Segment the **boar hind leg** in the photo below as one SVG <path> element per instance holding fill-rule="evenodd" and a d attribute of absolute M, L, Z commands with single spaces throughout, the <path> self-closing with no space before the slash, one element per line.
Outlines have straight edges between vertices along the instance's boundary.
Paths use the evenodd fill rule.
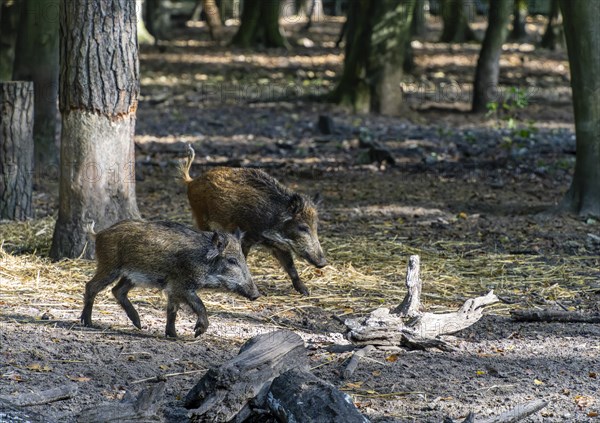
<path fill-rule="evenodd" d="M 195 338 L 202 334 L 207 330 L 209 324 L 208 321 L 206 309 L 204 305 L 200 299 L 194 291 L 188 291 L 185 295 L 185 300 L 187 304 L 191 307 L 193 311 L 197 316 L 197 321 L 195 327 Z"/>
<path fill-rule="evenodd" d="M 293 286 L 295 290 L 305 296 L 311 295 L 308 289 L 300 279 L 294 264 L 293 257 L 291 253 L 277 248 L 272 249 L 273 254 L 286 271 L 290 277 L 292 281 Z"/>
<path fill-rule="evenodd" d="M 130 301 L 127 296 L 128 293 L 134 286 L 133 282 L 128 278 L 124 276 L 120 280 L 114 288 L 113 286 L 112 292 L 115 297 L 126 313 L 129 318 L 138 329 L 141 329 L 141 325 L 139 315 Z"/>
<path fill-rule="evenodd" d="M 169 294 L 168 296 L 167 313 L 166 332 L 166 337 L 171 338 L 176 338 L 177 336 L 175 327 L 175 323 L 179 306 L 179 301 L 175 300 L 172 295 Z"/>
<path fill-rule="evenodd" d="M 118 271 L 114 271 L 109 273 L 101 272 L 97 272 L 91 280 L 86 285 L 84 299 L 84 307 L 80 318 L 81 322 L 84 326 L 92 326 L 92 320 L 91 318 L 94 301 L 97 294 L 103 290 L 115 280 L 119 276 L 120 272 Z"/>

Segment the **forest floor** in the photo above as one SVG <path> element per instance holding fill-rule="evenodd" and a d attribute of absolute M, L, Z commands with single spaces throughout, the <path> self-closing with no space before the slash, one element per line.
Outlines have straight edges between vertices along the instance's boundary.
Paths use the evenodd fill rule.
<path fill-rule="evenodd" d="M 312 295 L 305 298 L 295 293 L 285 274 L 263 250 L 250 254 L 249 265 L 263 296 L 254 303 L 225 293 L 199 292 L 209 310 L 210 330 L 195 340 L 192 315 L 185 310 L 178 317 L 179 340 L 164 339 L 165 299 L 158 292 L 134 291 L 131 296 L 142 317 L 143 330 L 135 330 L 108 291 L 99 296 L 93 315 L 98 328 L 82 328 L 79 323 L 83 286 L 95 271 L 93 261 L 69 260 L 53 263 L 47 259 L 57 207 L 57 178 L 51 171 L 37 176 L 34 195 L 36 219 L 26 223 L 0 223 L 0 399 L 74 383 L 79 388 L 76 397 L 29 409 L 56 421 L 71 423 L 82 409 L 120 400 L 127 391 L 138 392 L 156 375 L 167 375 L 167 403 L 176 405 L 207 369 L 235 356 L 240 345 L 253 335 L 285 327 L 305 338 L 314 373 L 350 394 L 362 413 L 374 422 L 441 422 L 444 416 L 459 418 L 472 411 L 479 417 L 496 415 L 534 399 L 547 399 L 550 404 L 525 422 L 597 421 L 600 408 L 600 326 L 591 324 L 515 323 L 508 315 L 512 309 L 562 307 L 573 310 L 600 311 L 600 221 L 552 213 L 569 186 L 576 155 L 566 51 L 551 52 L 533 48 L 541 22 L 530 22 L 531 41 L 506 45 L 502 60 L 501 83 L 506 103 L 499 115 L 479 116 L 466 113 L 479 44 L 435 44 L 436 24 L 425 41 L 413 42 L 417 67 L 404 86 L 407 106 L 398 117 L 356 115 L 314 98 L 332 89 L 343 65 L 342 51 L 334 45 L 341 23 L 332 21 L 316 24 L 307 34 L 299 31 L 300 24 L 285 25 L 294 48 L 290 51 L 241 51 L 209 41 L 206 27 L 190 25 L 162 46 L 141 49 L 141 90 L 136 137 L 137 202 L 144 219 L 170 219 L 193 224 L 183 185 L 177 178 L 177 164 L 185 155 L 185 143 L 192 143 L 197 153 L 192 175 L 212 165 L 259 166 L 299 192 L 322 195 L 319 234 L 330 265 L 318 270 L 301 261 L 298 268 Z M 350 353 L 333 354 L 324 348 L 344 342 L 344 326 L 336 319 L 364 315 L 380 306 L 396 306 L 403 298 L 406 263 L 410 254 L 420 254 L 425 307 L 437 312 L 457 309 L 465 300 L 494 290 L 505 301 L 487 309 L 485 318 L 470 328 L 445 338 L 457 351 L 376 352 L 362 361 L 350 381 L 340 377 Z M 378 163 L 363 143 L 369 139 L 381 142 L 396 163 Z M 318 128 L 319 115 L 333 119 L 334 133 L 324 135 Z"/>

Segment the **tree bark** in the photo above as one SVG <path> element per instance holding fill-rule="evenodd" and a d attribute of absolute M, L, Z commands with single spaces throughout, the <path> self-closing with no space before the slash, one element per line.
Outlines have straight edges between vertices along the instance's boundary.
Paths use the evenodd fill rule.
<path fill-rule="evenodd" d="M 240 26 L 236 34 L 232 40 L 232 45 L 245 48 L 261 45 L 268 47 L 283 47 L 288 48 L 289 46 L 282 33 L 279 24 L 280 4 L 280 0 L 245 0 L 243 7 Z"/>
<path fill-rule="evenodd" d="M 32 179 L 34 147 L 33 142 L 33 105 L 34 101 L 33 82 L 0 82 L 0 219 L 22 220 L 32 217 Z"/>
<path fill-rule="evenodd" d="M 442 9 L 443 29 L 440 41 L 449 43 L 454 42 L 460 43 L 461 42 L 471 41 L 475 39 L 474 34 L 469 25 L 468 20 L 469 14 L 473 13 L 473 11 L 467 9 L 467 6 L 472 7 L 474 6 L 472 2 L 465 2 L 465 0 L 442 0 Z"/>
<path fill-rule="evenodd" d="M 0 0 L 0 7 L 1 11 L 0 18 L 0 81 L 8 81 L 12 79 L 16 40 L 18 31 L 21 5 L 20 1 L 10 3 L 3 0 Z"/>
<path fill-rule="evenodd" d="M 506 38 L 508 30 L 507 26 L 509 21 L 510 16 L 511 0 L 490 0 L 488 24 L 482 45 L 476 69 L 473 93 L 472 111 L 476 113 L 486 112 L 488 102 L 498 100 L 499 61 L 502 50 L 502 46 Z"/>
<path fill-rule="evenodd" d="M 426 31 L 426 25 L 425 4 L 425 0 L 415 0 L 415 4 L 414 8 L 412 21 L 411 26 L 411 35 L 421 37 L 425 35 Z"/>
<path fill-rule="evenodd" d="M 575 121 L 576 143 L 576 161 L 573 181 L 559 208 L 584 216 L 589 215 L 600 216 L 600 31 L 598 25 L 600 17 L 600 2 L 591 2 L 583 0 L 561 0 L 560 5 L 562 13 L 570 67 L 571 82 Z"/>
<path fill-rule="evenodd" d="M 219 9 L 215 0 L 202 0 L 203 5 L 203 9 L 206 17 L 206 21 L 209 28 L 210 35 L 212 40 L 218 40 L 221 38 L 222 34 L 221 16 L 220 15 Z"/>
<path fill-rule="evenodd" d="M 514 0 L 513 13 L 513 26 L 510 35 L 510 39 L 516 41 L 521 41 L 525 39 L 527 35 L 525 24 L 528 9 L 526 0 Z"/>
<path fill-rule="evenodd" d="M 83 256 L 93 258 L 93 245 L 86 249 L 88 238 L 85 227 L 89 221 L 95 221 L 98 228 L 105 228 L 123 219 L 139 217 L 135 192 L 135 163 L 133 137 L 139 87 L 138 80 L 139 70 L 136 31 L 136 19 L 135 2 L 128 0 L 95 0 L 86 2 L 62 0 L 60 10 L 61 30 L 60 44 L 61 54 L 60 93 L 60 108 L 62 116 L 61 157 L 61 172 L 59 192 L 59 212 L 50 253 L 53 259 Z"/>
<path fill-rule="evenodd" d="M 35 151 L 35 166 L 40 175 L 45 175 L 47 170 L 58 165 L 60 123 L 59 119 L 58 104 L 59 54 L 58 46 L 59 32 L 59 0 L 26 0 L 23 4 L 16 46 L 13 74 L 13 80 L 34 81 L 34 127 L 33 132 Z"/>
<path fill-rule="evenodd" d="M 401 83 L 404 74 L 403 69 L 407 44 L 410 36 L 410 29 L 414 5 L 414 0 L 383 0 L 375 2 L 364 0 L 356 0 L 350 4 L 344 69 L 340 82 L 332 94 L 333 101 L 351 108 L 358 113 L 375 112 L 383 114 L 399 114 L 402 99 Z"/>

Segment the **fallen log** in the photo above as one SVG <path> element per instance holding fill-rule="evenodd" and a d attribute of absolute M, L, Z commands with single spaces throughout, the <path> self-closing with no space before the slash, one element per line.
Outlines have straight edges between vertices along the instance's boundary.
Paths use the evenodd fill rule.
<path fill-rule="evenodd" d="M 497 416 L 481 419 L 476 418 L 476 415 L 472 412 L 468 415 L 466 419 L 461 422 L 464 423 L 515 423 L 528 417 L 547 406 L 548 402 L 545 400 L 536 400 L 531 402 L 519 405 Z M 445 423 L 454 423 L 455 421 L 449 417 L 445 417 L 443 421 Z"/>
<path fill-rule="evenodd" d="M 55 423 L 55 421 L 32 411 L 23 409 L 23 408 L 11 402 L 4 399 L 0 398 L 0 422 L 19 422 L 42 423 Z"/>
<path fill-rule="evenodd" d="M 295 368 L 308 369 L 308 360 L 302 339 L 293 332 L 285 330 L 279 330 L 274 332 L 260 335 L 251 339 L 242 346 L 238 355 L 219 367 L 210 369 L 198 383 L 187 394 L 184 405 L 188 409 L 193 409 L 190 413 L 192 421 L 207 421 L 216 422 L 243 421 L 252 414 L 252 408 L 255 404 L 259 407 L 266 402 L 266 395 L 273 379 L 285 372 Z"/>
<path fill-rule="evenodd" d="M 573 323 L 600 323 L 600 314 L 597 313 L 593 314 L 589 314 L 578 312 L 561 310 L 555 309 L 557 310 L 515 310 L 511 311 L 511 316 L 513 320 L 521 322 L 550 322 Z"/>
<path fill-rule="evenodd" d="M 142 390 L 135 398 L 129 392 L 122 401 L 117 403 L 107 403 L 82 410 L 77 418 L 78 423 L 132 422 L 142 422 L 163 421 L 157 412 L 162 404 L 165 386 L 165 382 L 160 382 Z"/>
<path fill-rule="evenodd" d="M 409 258 L 406 281 L 407 293 L 402 303 L 391 312 L 389 308 L 378 308 L 365 317 L 357 319 L 348 319 L 344 322 L 348 329 L 347 338 L 356 345 L 373 345 L 378 347 L 401 346 L 411 349 L 417 349 L 438 348 L 444 350 L 452 350 L 451 346 L 443 341 L 436 338 L 441 335 L 454 333 L 472 325 L 483 316 L 483 308 L 498 301 L 498 297 L 491 290 L 487 295 L 467 300 L 459 310 L 452 313 L 438 314 L 422 312 L 420 299 L 422 282 L 419 277 L 420 263 L 419 257 L 415 255 Z"/>
<path fill-rule="evenodd" d="M 348 395 L 340 391 L 331 384 L 315 376 L 308 371 L 299 369 L 292 369 L 274 379 L 267 396 L 267 405 L 279 423 L 312 422 L 329 422 L 364 423 L 368 421 L 357 409 L 352 400 Z"/>
<path fill-rule="evenodd" d="M 71 398 L 77 394 L 78 388 L 74 383 L 38 392 L 27 392 L 14 397 L 4 395 L 0 396 L 1 399 L 19 407 L 23 407 L 41 405 L 63 400 Z"/>

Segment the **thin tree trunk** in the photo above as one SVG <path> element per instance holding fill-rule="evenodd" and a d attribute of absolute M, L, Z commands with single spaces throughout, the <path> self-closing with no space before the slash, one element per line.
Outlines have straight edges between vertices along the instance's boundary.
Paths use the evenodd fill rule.
<path fill-rule="evenodd" d="M 46 0 L 42 3 L 38 0 L 26 0 L 22 8 L 19 32 L 16 44 L 16 49 L 13 73 L 13 80 L 33 81 L 35 98 L 34 117 L 34 137 L 36 169 L 43 175 L 49 166 L 54 167 L 58 165 L 59 141 L 60 124 L 58 110 L 58 91 L 59 57 L 58 43 L 59 33 L 59 0 Z"/>
<path fill-rule="evenodd" d="M 508 31 L 507 26 L 510 18 L 511 0 L 490 0 L 488 24 L 482 45 L 476 69 L 473 94 L 472 111 L 478 113 L 487 111 L 487 104 L 498 99 L 497 89 L 499 76 L 499 62 L 503 44 L 506 38 Z"/>
<path fill-rule="evenodd" d="M 564 210 L 573 212 L 583 216 L 589 215 L 600 216 L 600 31 L 598 27 L 600 20 L 600 2 L 584 0 L 560 0 L 560 6 L 562 13 L 569 59 L 576 132 L 576 160 L 573 181 L 560 206 Z"/>
<path fill-rule="evenodd" d="M 12 79 L 16 40 L 18 31 L 20 15 L 21 1 L 11 3 L 0 0 L 0 5 L 2 10 L 0 16 L 0 81 L 8 81 Z"/>
<path fill-rule="evenodd" d="M 560 17 L 559 0 L 551 0 L 551 6 L 548 18 L 548 22 L 544 33 L 540 42 L 540 47 L 552 50 L 556 50 L 558 45 L 564 42 L 564 38 L 562 28 L 562 23 Z"/>
<path fill-rule="evenodd" d="M 355 112 L 375 112 L 385 114 L 398 114 L 402 101 L 401 82 L 404 74 L 403 67 L 406 54 L 406 49 L 410 36 L 410 29 L 414 4 L 414 0 L 395 1 L 391 0 L 381 0 L 374 2 L 363 0 L 356 0 L 350 4 L 344 69 L 341 80 L 332 95 L 333 101 L 352 108 Z"/>
<path fill-rule="evenodd" d="M 144 16 L 148 16 L 145 14 L 146 4 L 146 0 L 136 0 L 136 9 L 137 29 L 137 33 L 138 43 L 141 45 L 153 45 L 155 42 L 155 38 L 150 33 L 146 27 Z"/>
<path fill-rule="evenodd" d="M 0 219 L 22 220 L 32 217 L 32 179 L 34 146 L 33 141 L 33 105 L 34 101 L 33 82 L 0 82 Z"/>
<path fill-rule="evenodd" d="M 411 35 L 421 37 L 425 35 L 426 29 L 425 3 L 425 0 L 416 0 L 415 3 L 411 27 Z"/>
<path fill-rule="evenodd" d="M 526 19 L 528 10 L 526 0 L 514 0 L 513 15 L 513 26 L 510 35 L 510 39 L 516 41 L 520 41 L 526 38 L 527 34 L 525 24 Z"/>
<path fill-rule="evenodd" d="M 468 7 L 473 8 L 473 2 L 465 2 L 465 0 L 442 0 L 443 31 L 440 40 L 442 42 L 462 42 L 474 40 L 475 38 L 474 34 L 469 25 L 468 20 L 469 14 L 473 13 L 473 10 L 466 9 Z"/>
<path fill-rule="evenodd" d="M 279 24 L 280 0 L 245 0 L 243 6 L 240 26 L 232 41 L 232 44 L 239 47 L 247 48 L 263 44 L 266 47 L 289 47 L 287 42 L 283 36 Z"/>
<path fill-rule="evenodd" d="M 105 228 L 123 219 L 139 217 L 135 193 L 135 162 L 133 138 L 139 86 L 138 82 L 139 68 L 136 35 L 135 2 L 128 0 L 95 0 L 86 2 L 62 0 L 60 9 L 61 37 L 60 109 L 62 114 L 61 169 L 58 219 L 55 229 L 50 254 L 53 259 L 81 256 L 92 258 L 93 245 L 85 248 L 89 237 L 83 228 L 93 220 L 98 228 Z"/>
<path fill-rule="evenodd" d="M 209 28 L 210 35 L 212 40 L 219 40 L 222 35 L 222 30 L 221 19 L 219 9 L 215 0 L 202 0 L 203 4 L 203 8 L 206 18 L 207 23 Z"/>

